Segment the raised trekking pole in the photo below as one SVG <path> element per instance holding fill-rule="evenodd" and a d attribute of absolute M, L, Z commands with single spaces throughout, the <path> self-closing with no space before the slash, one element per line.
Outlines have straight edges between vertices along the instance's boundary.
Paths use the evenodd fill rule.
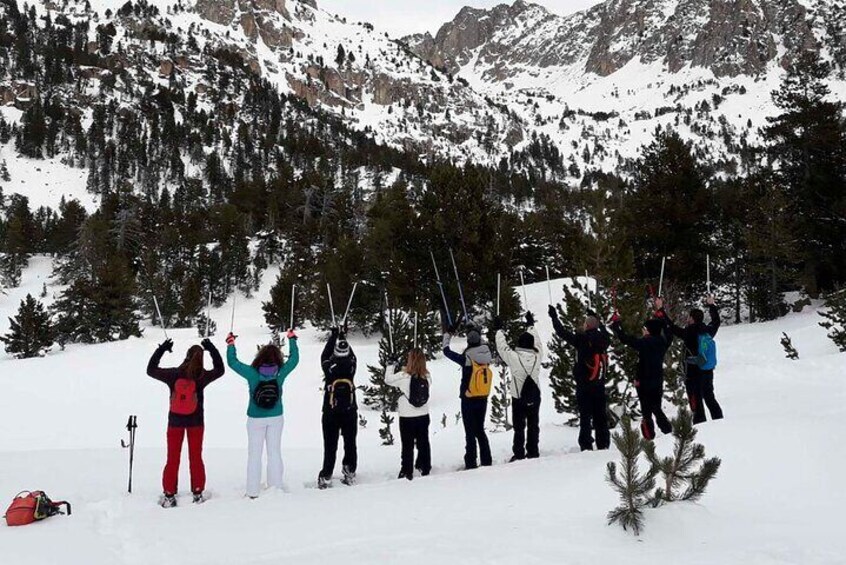
<path fill-rule="evenodd" d="M 229 332 L 230 334 L 234 332 L 234 325 L 236 306 L 237 288 L 232 295 L 232 300 L 233 300 L 232 304 L 230 324 L 230 328 Z"/>
<path fill-rule="evenodd" d="M 523 296 L 524 298 L 524 304 L 523 304 L 526 311 L 528 311 L 529 310 L 527 297 L 524 279 L 524 275 L 523 268 L 521 267 L 519 272 Z"/>
<path fill-rule="evenodd" d="M 349 312 L 354 298 L 358 283 L 356 282 L 353 287 L 346 308 L 344 315 L 342 319 L 342 325 L 346 325 L 348 317 Z"/>
<path fill-rule="evenodd" d="M 664 278 L 665 268 L 666 257 L 662 257 L 662 262 L 659 282 L 658 297 L 663 297 L 663 282 Z"/>
<path fill-rule="evenodd" d="M 327 291 L 330 310 L 332 322 L 333 327 L 337 327 L 337 325 L 334 308 L 331 290 L 331 286 L 328 282 L 326 286 L 327 287 Z"/>
<path fill-rule="evenodd" d="M 208 338 L 210 334 L 210 330 L 211 322 L 210 315 L 212 299 L 212 293 L 209 289 L 207 306 L 206 321 L 205 333 L 204 338 Z"/>
<path fill-rule="evenodd" d="M 706 254 L 706 268 L 707 288 L 707 292 L 710 297 L 711 294 L 711 287 L 710 264 L 710 258 L 709 254 Z"/>
<path fill-rule="evenodd" d="M 415 311 L 414 318 L 413 344 L 413 346 L 416 350 L 418 343 L 418 312 Z"/>
<path fill-rule="evenodd" d="M 292 283 L 291 297 L 290 316 L 289 329 L 293 330 L 294 326 L 294 311 L 296 291 L 296 285 Z"/>
<path fill-rule="evenodd" d="M 442 301 L 444 311 L 447 317 L 447 321 L 450 327 L 452 326 L 452 320 L 449 307 L 447 301 L 445 293 L 434 256 L 432 251 L 430 249 L 430 254 L 436 276 L 437 285 L 438 285 Z"/>
<path fill-rule="evenodd" d="M 128 489 L 128 493 L 132 493 L 132 479 L 134 459 L 135 434 L 137 426 L 137 416 L 133 415 L 130 415 L 126 425 L 126 429 L 129 434 L 129 442 L 127 443 L 121 440 L 121 447 L 125 449 L 129 448 L 129 470 Z"/>
<path fill-rule="evenodd" d="M 553 305 L 552 294 L 552 290 L 549 269 L 547 264 L 545 267 L 547 281 L 549 300 L 549 305 Z"/>
<path fill-rule="evenodd" d="M 449 252 L 450 256 L 456 278 L 462 308 L 464 316 L 465 323 L 469 323 L 469 318 L 463 293 L 463 291 L 457 266 L 452 249 L 450 247 Z"/>
<path fill-rule="evenodd" d="M 162 316 L 156 296 L 152 294 L 155 308 L 159 318 L 160 324 L 163 330 L 165 338 L 169 340 L 166 328 L 165 323 Z"/>
<path fill-rule="evenodd" d="M 389 343 L 390 349 L 391 354 L 393 355 L 395 351 L 392 333 L 391 316 L 391 312 L 388 300 L 388 295 L 386 290 L 385 295 L 385 304 L 387 312 L 386 319 L 387 326 L 388 330 Z"/>
<path fill-rule="evenodd" d="M 497 284 L 496 307 L 496 315 L 499 316 L 500 314 L 500 302 L 501 280 L 501 275 L 499 272 L 497 275 Z"/>
<path fill-rule="evenodd" d="M 592 309 L 592 298 L 590 288 L 590 281 L 588 271 L 585 271 L 585 290 L 587 294 L 588 309 Z"/>

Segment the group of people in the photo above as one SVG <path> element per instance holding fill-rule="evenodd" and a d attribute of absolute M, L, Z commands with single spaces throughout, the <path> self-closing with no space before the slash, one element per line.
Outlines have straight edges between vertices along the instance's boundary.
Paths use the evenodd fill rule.
<path fill-rule="evenodd" d="M 539 457 L 539 414 L 542 396 L 539 379 L 545 353 L 532 312 L 525 314 L 525 327 L 512 347 L 498 317 L 494 319 L 495 347 L 485 342 L 480 328 L 469 327 L 466 334 L 467 347 L 460 352 L 450 347 L 455 327 L 444 329 L 442 354 L 461 367 L 459 391 L 465 439 L 465 469 L 492 465 L 491 448 L 484 428 L 493 378 L 492 366 L 497 358 L 509 368 L 513 429 L 512 461 Z M 686 327 L 675 325 L 657 298 L 653 316 L 644 323 L 641 338 L 626 334 L 615 312 L 609 326 L 621 342 L 639 352 L 639 365 L 633 379 L 643 414 L 640 430 L 647 439 L 655 438 L 655 423 L 664 434 L 673 430 L 662 408 L 664 357 L 674 337 L 682 338 L 687 352 L 685 384 L 695 424 L 706 420 L 705 405 L 714 419 L 722 418 L 722 411 L 714 396 L 713 365 L 703 350 L 713 346 L 713 338 L 721 323 L 712 297 L 707 298 L 711 322 L 704 324 L 704 311 L 691 308 Z M 172 352 L 173 342 L 167 338 L 155 351 L 148 364 L 147 375 L 168 385 L 170 394 L 167 435 L 167 459 L 162 478 L 162 507 L 175 507 L 182 445 L 187 436 L 193 502 L 204 502 L 205 474 L 202 453 L 204 423 L 203 406 L 205 388 L 225 373 L 222 357 L 209 338 L 189 348 L 183 362 L 175 368 L 159 368 L 164 353 Z M 247 381 L 249 392 L 247 415 L 248 448 L 246 496 L 256 498 L 260 494 L 263 452 L 267 455 L 267 487 L 282 488 L 284 470 L 281 448 L 284 419 L 282 392 L 286 379 L 300 362 L 296 332 L 288 331 L 289 354 L 287 359 L 275 344 L 262 346 L 249 366 L 238 359 L 235 334 L 227 335 L 227 365 Z M 322 416 L 324 455 L 316 486 L 322 489 L 332 486 L 339 441 L 343 438 L 342 484 L 354 485 L 358 461 L 356 439 L 359 424 L 355 379 L 357 360 L 343 330 L 333 327 L 320 357 L 324 378 Z M 573 372 L 580 423 L 579 442 L 581 450 L 607 449 L 610 443 L 605 382 L 611 334 L 596 314 L 590 311 L 580 331 L 571 331 L 560 322 L 555 306 L 548 307 L 555 333 L 577 351 Z M 389 359 L 384 383 L 399 390 L 398 408 L 401 450 L 400 478 L 412 480 L 417 470 L 424 477 L 432 470 L 430 438 L 429 392 L 432 382 L 423 349 L 413 348 L 402 361 L 399 356 Z M 204 352 L 211 355 L 212 370 L 204 370 Z"/>

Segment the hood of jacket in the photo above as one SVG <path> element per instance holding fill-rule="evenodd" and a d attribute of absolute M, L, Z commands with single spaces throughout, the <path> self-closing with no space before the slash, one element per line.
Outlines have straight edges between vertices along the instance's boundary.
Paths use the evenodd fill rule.
<path fill-rule="evenodd" d="M 492 352 L 488 344 L 484 343 L 483 344 L 473 347 L 468 348 L 464 353 L 467 358 L 479 364 L 491 364 L 493 360 Z"/>

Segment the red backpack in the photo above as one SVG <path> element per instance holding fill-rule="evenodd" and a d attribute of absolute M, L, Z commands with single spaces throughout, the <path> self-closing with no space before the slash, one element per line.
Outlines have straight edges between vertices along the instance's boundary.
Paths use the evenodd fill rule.
<path fill-rule="evenodd" d="M 194 379 L 184 378 L 179 378 L 175 381 L 170 401 L 170 412 L 174 414 L 187 416 L 196 412 L 198 406 L 197 385 Z"/>
<path fill-rule="evenodd" d="M 23 491 L 17 494 L 6 511 L 5 518 L 8 526 L 20 526 L 30 524 L 58 514 L 64 514 L 61 509 L 61 506 L 65 506 L 67 515 L 71 515 L 71 507 L 69 503 L 65 501 L 52 502 L 43 491 Z"/>

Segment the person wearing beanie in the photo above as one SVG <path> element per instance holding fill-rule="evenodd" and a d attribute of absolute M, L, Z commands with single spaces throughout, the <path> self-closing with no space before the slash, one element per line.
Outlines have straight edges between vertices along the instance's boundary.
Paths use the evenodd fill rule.
<path fill-rule="evenodd" d="M 485 430 L 485 423 L 488 400 L 487 395 L 480 395 L 471 390 L 471 378 L 473 377 L 474 365 L 480 370 L 490 371 L 493 356 L 489 345 L 482 340 L 481 333 L 477 328 L 471 328 L 467 334 L 467 348 L 460 353 L 450 349 L 451 335 L 455 328 L 450 328 L 443 333 L 443 354 L 461 367 L 461 381 L 460 386 L 461 412 L 465 435 L 465 469 L 472 469 L 477 467 L 477 445 L 478 447 L 478 459 L 482 466 L 492 466 L 492 458 L 489 442 Z"/>
<path fill-rule="evenodd" d="M 581 332 L 572 331 L 564 327 L 559 318 L 555 307 L 550 304 L 548 312 L 557 335 L 567 343 L 576 349 L 576 359 L 573 370 L 576 386 L 576 399 L 579 411 L 580 432 L 578 441 L 582 451 L 593 449 L 594 441 L 592 431 L 596 434 L 596 447 L 601 450 L 610 448 L 610 434 L 608 426 L 605 380 L 608 362 L 607 352 L 610 340 L 610 335 L 594 311 L 589 311 Z"/>
<path fill-rule="evenodd" d="M 540 383 L 539 378 L 544 358 L 543 345 L 535 327 L 535 322 L 532 312 L 526 312 L 526 330 L 518 337 L 515 349 L 509 346 L 504 333 L 502 320 L 497 317 L 494 321 L 495 339 L 498 355 L 508 367 L 511 375 L 509 388 L 512 399 L 513 439 L 513 456 L 511 461 L 521 460 L 525 458 L 537 458 L 539 454 L 539 413 L 541 401 Z"/>
<path fill-rule="evenodd" d="M 672 425 L 662 409 L 663 385 L 664 381 L 663 368 L 665 355 L 673 340 L 673 336 L 666 318 L 651 318 L 644 323 L 641 338 L 627 334 L 623 328 L 619 316 L 616 312 L 612 318 L 612 329 L 619 340 L 625 345 L 638 352 L 638 367 L 633 381 L 640 403 L 642 413 L 641 430 L 644 438 L 652 441 L 655 437 L 655 420 L 663 434 L 672 433 Z"/>
<path fill-rule="evenodd" d="M 321 356 L 321 362 L 324 375 L 324 395 L 322 413 L 322 428 L 324 444 L 324 454 L 323 465 L 318 477 L 318 487 L 322 489 L 331 486 L 338 449 L 339 437 L 343 437 L 344 453 L 342 463 L 343 483 L 349 485 L 354 484 L 357 465 L 357 448 L 356 443 L 358 424 L 358 416 L 354 380 L 357 364 L 357 359 L 345 336 L 338 328 L 332 328 L 328 339 Z"/>
<path fill-rule="evenodd" d="M 667 319 L 673 334 L 683 340 L 685 348 L 686 359 L 685 368 L 685 386 L 695 425 L 707 421 L 705 409 L 707 407 L 712 419 L 716 420 L 724 417 L 722 409 L 715 397 L 714 388 L 714 370 L 704 370 L 699 367 L 698 362 L 700 336 L 706 334 L 713 338 L 718 332 L 720 325 L 719 311 L 716 306 L 714 296 L 708 296 L 706 302 L 709 312 L 710 320 L 708 324 L 704 324 L 704 312 L 698 308 L 692 308 L 689 313 L 686 327 L 678 326 L 671 320 L 663 307 L 663 302 L 661 298 L 656 299 L 656 317 L 661 317 Z"/>

